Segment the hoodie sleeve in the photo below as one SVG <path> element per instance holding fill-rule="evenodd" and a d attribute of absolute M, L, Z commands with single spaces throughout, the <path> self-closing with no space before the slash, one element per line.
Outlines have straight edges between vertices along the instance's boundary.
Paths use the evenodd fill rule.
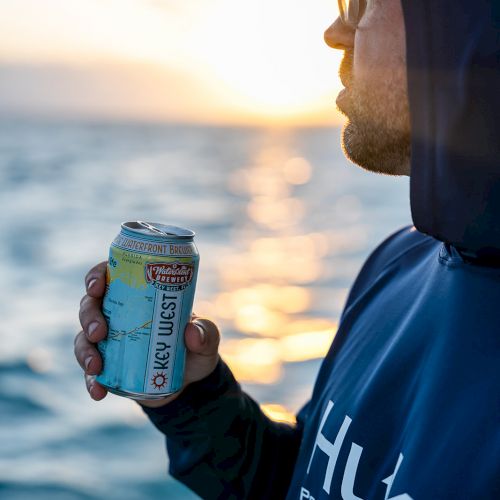
<path fill-rule="evenodd" d="M 273 421 L 262 412 L 258 404 L 244 392 L 223 360 L 219 359 L 216 369 L 207 377 L 186 387 L 179 397 L 162 408 L 142 408 L 153 423 L 166 437 L 166 444 L 170 462 L 169 471 L 172 476 L 183 483 L 204 499 L 265 499 L 269 498 L 278 499 L 285 498 L 292 476 L 302 436 L 304 417 L 307 405 L 301 411 L 294 426 Z"/>

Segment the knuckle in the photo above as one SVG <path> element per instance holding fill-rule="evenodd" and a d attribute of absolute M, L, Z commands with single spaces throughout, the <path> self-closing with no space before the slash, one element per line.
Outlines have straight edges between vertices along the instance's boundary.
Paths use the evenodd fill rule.
<path fill-rule="evenodd" d="M 76 344 L 74 348 L 74 353 L 75 357 L 79 363 L 83 368 L 82 363 L 82 362 L 84 358 L 84 350 L 83 350 L 81 345 L 80 344 Z"/>
<path fill-rule="evenodd" d="M 88 311 L 88 310 L 92 304 L 93 300 L 89 295 L 84 295 L 81 300 L 80 303 L 80 313 L 84 313 Z"/>
<path fill-rule="evenodd" d="M 83 332 L 80 332 L 77 337 L 74 347 L 74 354 L 81 367 L 85 370 L 84 363 L 86 359 L 90 356 L 95 357 L 96 353 L 94 347 L 87 341 Z"/>
<path fill-rule="evenodd" d="M 87 295 L 82 299 L 81 305 L 79 311 L 79 317 L 81 326 L 85 329 L 88 324 L 95 320 L 100 320 L 100 310 L 95 299 Z"/>
<path fill-rule="evenodd" d="M 80 301 L 80 310 L 84 304 L 86 299 L 89 296 L 86 294 L 83 296 L 82 297 Z"/>
<path fill-rule="evenodd" d="M 83 333 L 83 331 L 79 331 L 81 332 L 78 332 L 75 336 L 73 344 L 74 348 L 75 350 L 77 345 L 77 344 L 79 340 L 79 338 Z"/>
<path fill-rule="evenodd" d="M 81 308 L 80 307 L 79 314 L 79 320 L 82 327 L 83 328 L 85 328 L 87 322 L 86 319 L 85 314 L 85 310 Z"/>

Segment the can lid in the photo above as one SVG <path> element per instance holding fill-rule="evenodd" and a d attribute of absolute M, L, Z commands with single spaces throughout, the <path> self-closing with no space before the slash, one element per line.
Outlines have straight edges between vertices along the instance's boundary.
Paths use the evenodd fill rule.
<path fill-rule="evenodd" d="M 183 238 L 190 239 L 194 237 L 195 235 L 194 231 L 175 226 L 152 222 L 136 221 L 129 221 L 121 224 L 122 228 L 137 233 L 160 237 L 170 238 Z"/>

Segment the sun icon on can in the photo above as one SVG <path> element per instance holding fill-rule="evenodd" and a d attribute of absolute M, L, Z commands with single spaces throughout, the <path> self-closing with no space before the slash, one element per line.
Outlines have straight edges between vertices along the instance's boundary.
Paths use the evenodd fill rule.
<path fill-rule="evenodd" d="M 151 381 L 155 389 L 162 389 L 166 384 L 167 380 L 166 375 L 160 372 L 155 373 L 153 376 L 151 380 Z"/>

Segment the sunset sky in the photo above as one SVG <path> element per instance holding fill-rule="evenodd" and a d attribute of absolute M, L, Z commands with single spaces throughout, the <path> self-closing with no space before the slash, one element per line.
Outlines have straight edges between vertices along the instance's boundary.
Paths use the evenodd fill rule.
<path fill-rule="evenodd" d="M 278 0 L 0 0 L 0 115 L 87 118 L 156 120 L 213 123 L 314 125 L 336 123 L 340 119 L 335 109 L 335 98 L 340 86 L 337 74 L 342 53 L 328 49 L 323 40 L 323 32 L 336 16 L 336 2 L 332 0 L 296 1 Z"/>

